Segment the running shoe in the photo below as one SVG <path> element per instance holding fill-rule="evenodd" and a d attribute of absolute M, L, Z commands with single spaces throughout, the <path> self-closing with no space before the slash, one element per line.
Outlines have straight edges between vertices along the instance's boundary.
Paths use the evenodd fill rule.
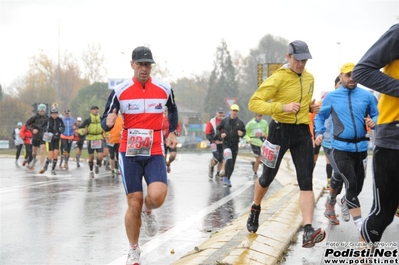
<path fill-rule="evenodd" d="M 212 167 L 209 163 L 208 168 L 209 168 L 208 173 L 209 178 L 213 178 L 214 171 L 214 167 Z"/>
<path fill-rule="evenodd" d="M 156 235 L 158 230 L 158 227 L 157 222 L 154 215 L 151 213 L 149 214 L 142 212 L 141 217 L 142 215 L 142 220 L 144 224 L 145 233 L 149 236 L 151 237 Z"/>
<path fill-rule="evenodd" d="M 66 161 L 64 164 L 64 169 L 68 170 L 69 169 L 68 164 Z"/>
<path fill-rule="evenodd" d="M 253 178 L 257 178 L 258 177 L 257 173 L 254 173 Z"/>
<path fill-rule="evenodd" d="M 140 256 L 141 253 L 139 247 L 138 247 L 135 249 L 131 248 L 129 251 L 126 263 L 126 265 L 141 265 Z"/>
<path fill-rule="evenodd" d="M 95 174 L 99 174 L 99 166 L 98 165 L 94 165 L 94 172 Z"/>
<path fill-rule="evenodd" d="M 221 178 L 225 176 L 225 171 L 223 170 L 221 170 L 219 175 Z"/>
<path fill-rule="evenodd" d="M 34 157 L 30 164 L 29 168 L 32 169 L 33 169 L 37 161 L 36 157 L 35 159 Z"/>
<path fill-rule="evenodd" d="M 251 233 L 256 233 L 257 229 L 258 231 L 259 223 L 259 215 L 261 211 L 261 207 L 254 204 L 251 207 L 250 213 L 247 222 L 247 230 Z"/>
<path fill-rule="evenodd" d="M 330 224 L 333 225 L 339 225 L 339 221 L 336 217 L 334 206 L 335 206 L 335 202 L 334 204 L 331 203 L 329 199 L 327 199 L 327 201 L 325 205 L 326 209 L 324 213 L 324 216 L 329 219 Z"/>
<path fill-rule="evenodd" d="M 171 166 L 169 165 L 167 165 L 167 173 L 170 173 L 171 171 Z"/>
<path fill-rule="evenodd" d="M 314 247 L 316 243 L 319 243 L 325 239 L 326 234 L 324 230 L 320 228 L 316 230 L 312 227 L 309 229 L 306 230 L 308 231 L 304 231 L 303 236 L 303 243 L 302 247 L 305 248 L 310 248 Z"/>
<path fill-rule="evenodd" d="M 54 169 L 52 170 L 51 171 L 52 176 L 53 175 L 57 175 Z"/>
<path fill-rule="evenodd" d="M 79 160 L 76 160 L 77 165 L 78 169 L 80 167 L 80 163 Z"/>
<path fill-rule="evenodd" d="M 111 170 L 111 175 L 113 179 L 115 176 L 115 170 Z"/>
<path fill-rule="evenodd" d="M 345 197 L 342 197 L 339 201 L 338 199 L 338 203 L 341 208 L 341 212 L 342 220 L 346 222 L 348 222 L 350 219 L 350 213 L 346 202 Z"/>
<path fill-rule="evenodd" d="M 90 170 L 89 177 L 94 178 L 94 174 L 92 170 L 91 172 Z"/>
<path fill-rule="evenodd" d="M 106 165 L 105 170 L 107 171 L 111 171 L 111 169 L 109 165 Z"/>
<path fill-rule="evenodd" d="M 27 164 L 27 160 L 24 160 L 22 164 L 22 166 L 25 166 Z"/>
<path fill-rule="evenodd" d="M 227 177 L 223 177 L 223 184 L 224 186 L 228 186 L 229 185 L 229 181 Z"/>
<path fill-rule="evenodd" d="M 43 168 L 38 172 L 42 174 L 43 173 L 48 169 L 48 165 L 46 162 L 43 167 Z"/>
<path fill-rule="evenodd" d="M 18 160 L 15 160 L 15 165 L 18 166 Z"/>

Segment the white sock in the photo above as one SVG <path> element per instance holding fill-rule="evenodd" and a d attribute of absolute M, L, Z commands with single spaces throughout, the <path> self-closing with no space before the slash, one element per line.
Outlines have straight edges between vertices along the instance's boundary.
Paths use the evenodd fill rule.
<path fill-rule="evenodd" d="M 139 247 L 137 243 L 135 244 L 130 244 L 132 243 L 129 244 L 132 249 L 137 249 Z"/>
<path fill-rule="evenodd" d="M 142 211 L 147 214 L 151 214 L 151 210 L 149 209 L 147 209 L 147 206 L 146 208 L 145 203 L 143 203 Z"/>
<path fill-rule="evenodd" d="M 354 219 L 355 224 L 359 231 L 361 231 L 362 223 L 363 223 L 363 219 L 361 217 L 359 218 L 355 220 Z"/>

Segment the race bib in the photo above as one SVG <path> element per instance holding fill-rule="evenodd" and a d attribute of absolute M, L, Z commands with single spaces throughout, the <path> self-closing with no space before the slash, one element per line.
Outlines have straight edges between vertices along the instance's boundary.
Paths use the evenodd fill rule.
<path fill-rule="evenodd" d="M 100 149 L 102 146 L 102 140 L 94 140 L 90 141 L 91 150 L 92 149 Z"/>
<path fill-rule="evenodd" d="M 113 147 L 114 147 L 115 144 L 113 143 L 107 143 L 108 146 Z"/>
<path fill-rule="evenodd" d="M 46 142 L 51 142 L 53 135 L 53 133 L 49 132 L 44 132 L 42 140 Z"/>
<path fill-rule="evenodd" d="M 280 148 L 280 147 L 281 146 L 272 144 L 267 140 L 265 140 L 261 148 L 261 160 L 263 164 L 270 168 L 275 168 L 277 161 L 278 156 Z"/>
<path fill-rule="evenodd" d="M 226 148 L 225 150 L 224 148 L 223 155 L 223 156 L 225 160 L 230 159 L 232 159 L 232 152 L 230 148 Z"/>
<path fill-rule="evenodd" d="M 263 133 L 261 129 L 255 129 L 254 132 L 254 136 L 258 138 L 262 137 L 263 135 Z"/>
<path fill-rule="evenodd" d="M 213 142 L 210 146 L 212 152 L 217 152 L 217 145 L 214 143 Z"/>
<path fill-rule="evenodd" d="M 153 142 L 153 130 L 143 129 L 128 129 L 126 156 L 150 156 L 151 154 L 151 149 Z"/>

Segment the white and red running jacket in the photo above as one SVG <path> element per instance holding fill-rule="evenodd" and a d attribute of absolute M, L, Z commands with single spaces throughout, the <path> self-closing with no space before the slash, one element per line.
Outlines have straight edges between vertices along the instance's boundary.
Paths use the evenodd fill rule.
<path fill-rule="evenodd" d="M 163 131 L 163 120 L 164 106 L 168 107 L 169 132 L 175 132 L 178 120 L 178 111 L 174 99 L 173 90 L 169 84 L 158 79 L 150 77 L 147 82 L 143 85 L 134 77 L 116 86 L 111 93 L 108 99 L 102 119 L 102 128 L 106 131 L 112 130 L 106 124 L 106 119 L 109 113 L 112 113 L 115 108 L 117 113 L 123 114 L 124 124 L 122 138 L 120 144 L 119 152 L 126 152 L 127 146 L 127 133 L 129 129 L 148 129 L 154 131 L 153 137 L 153 141 L 151 149 L 151 155 L 164 155 Z"/>

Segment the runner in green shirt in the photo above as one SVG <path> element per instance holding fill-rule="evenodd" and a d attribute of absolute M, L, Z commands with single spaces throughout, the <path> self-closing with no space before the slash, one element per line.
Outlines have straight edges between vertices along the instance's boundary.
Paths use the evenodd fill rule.
<path fill-rule="evenodd" d="M 261 147 L 268 134 L 268 122 L 262 118 L 262 114 L 255 114 L 255 117 L 247 123 L 246 128 L 247 133 L 244 138 L 247 142 L 251 144 L 252 150 L 255 156 L 255 162 L 251 160 L 252 168 L 254 173 L 254 177 L 257 177 L 257 172 L 259 167 L 260 161 Z"/>

